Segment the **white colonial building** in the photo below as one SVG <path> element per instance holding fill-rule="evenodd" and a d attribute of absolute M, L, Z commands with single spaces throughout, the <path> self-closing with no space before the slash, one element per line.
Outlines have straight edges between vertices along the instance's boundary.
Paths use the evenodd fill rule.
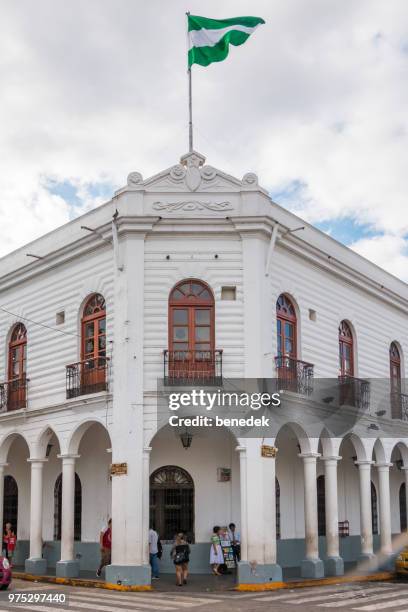
<path fill-rule="evenodd" d="M 182 528 L 192 540 L 191 570 L 209 572 L 209 543 L 213 525 L 237 524 L 242 540 L 242 559 L 237 576 L 241 583 L 281 580 L 282 570 L 307 576 L 337 575 L 358 558 L 385 564 L 393 550 L 392 538 L 406 529 L 408 450 L 407 398 L 404 394 L 405 362 L 408 346 L 408 286 L 272 202 L 252 172 L 239 180 L 207 165 L 199 153 L 189 153 L 175 166 L 147 179 L 132 171 L 125 187 L 116 192 L 112 200 L 0 260 L 1 351 L 0 356 L 0 512 L 18 530 L 17 562 L 38 575 L 56 567 L 57 576 L 72 576 L 98 567 L 99 533 L 110 515 L 113 520 L 112 565 L 106 569 L 106 581 L 132 585 L 150 584 L 147 532 L 150 519 L 166 542 Z M 157 427 L 158 379 L 180 377 L 198 383 L 203 375 L 214 380 L 279 377 L 287 402 L 269 439 L 251 438 L 238 439 L 227 429 L 198 428 L 181 438 L 169 425 Z M 356 407 L 360 416 L 353 427 L 343 435 L 329 423 L 332 397 L 326 397 L 320 406 L 307 395 L 313 379 L 333 379 L 340 390 L 340 417 Z M 373 382 L 377 378 L 388 390 L 381 400 L 374 399 Z M 166 545 L 161 571 L 172 571 Z M 261 445 L 277 448 L 276 456 L 262 456 Z"/>

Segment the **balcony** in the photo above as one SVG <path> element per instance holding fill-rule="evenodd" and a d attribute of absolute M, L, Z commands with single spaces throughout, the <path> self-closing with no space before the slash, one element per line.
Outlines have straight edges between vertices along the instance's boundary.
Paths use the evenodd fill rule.
<path fill-rule="evenodd" d="M 310 395 L 313 391 L 313 387 L 314 365 L 285 355 L 275 357 L 275 364 L 277 381 L 279 389 L 290 391 L 304 395 Z"/>
<path fill-rule="evenodd" d="M 66 397 L 69 399 L 84 395 L 105 391 L 108 389 L 108 372 L 109 358 L 102 357 L 84 360 L 66 366 Z"/>
<path fill-rule="evenodd" d="M 28 380 L 24 374 L 21 378 L 17 378 L 8 382 L 0 383 L 0 412 L 17 410 L 26 407 L 27 387 Z"/>
<path fill-rule="evenodd" d="M 399 419 L 404 421 L 408 421 L 408 395 L 400 392 L 391 392 L 390 396 L 391 412 L 391 419 Z"/>
<path fill-rule="evenodd" d="M 185 350 L 180 350 L 174 351 L 164 350 L 164 385 L 218 385 L 222 384 L 222 350 L 199 350 L 195 351 Z"/>
<path fill-rule="evenodd" d="M 339 405 L 341 406 L 345 405 L 357 408 L 363 410 L 368 410 L 370 402 L 370 383 L 365 380 L 346 375 L 341 375 L 338 377 L 339 391 Z"/>

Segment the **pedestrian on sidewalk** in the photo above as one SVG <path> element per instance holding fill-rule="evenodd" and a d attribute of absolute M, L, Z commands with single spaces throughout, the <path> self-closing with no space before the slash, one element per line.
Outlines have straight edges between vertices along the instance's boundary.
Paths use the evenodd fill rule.
<path fill-rule="evenodd" d="M 99 567 L 96 573 L 97 578 L 101 576 L 102 570 L 105 566 L 111 564 L 111 555 L 112 533 L 112 519 L 109 518 L 107 528 L 102 530 L 100 534 L 100 549 L 101 559 Z"/>
<path fill-rule="evenodd" d="M 7 522 L 4 529 L 2 539 L 2 553 L 7 559 L 8 557 L 8 537 L 11 530 L 12 526 L 10 522 Z"/>
<path fill-rule="evenodd" d="M 234 561 L 236 565 L 240 561 L 241 557 L 240 534 L 236 529 L 236 525 L 233 523 L 229 523 L 229 536 L 231 543 L 232 548 L 234 557 Z"/>
<path fill-rule="evenodd" d="M 12 527 L 11 526 L 7 537 L 7 557 L 9 561 L 10 565 L 10 567 L 12 567 L 12 563 L 17 540 L 15 533 Z"/>
<path fill-rule="evenodd" d="M 157 532 L 150 526 L 149 533 L 149 557 L 152 573 L 152 579 L 159 579 L 159 564 L 158 560 L 159 546 L 158 547 L 159 540 L 159 536 Z"/>
<path fill-rule="evenodd" d="M 219 566 L 224 563 L 224 558 L 221 545 L 219 536 L 220 528 L 219 526 L 213 526 L 213 534 L 211 538 L 210 559 L 210 564 L 212 568 L 213 573 L 218 576 L 222 574 L 218 570 Z"/>
<path fill-rule="evenodd" d="M 187 585 L 188 567 L 190 552 L 190 547 L 183 533 L 178 533 L 176 536 L 175 541 L 170 554 L 174 562 L 176 573 L 176 582 L 177 586 Z"/>

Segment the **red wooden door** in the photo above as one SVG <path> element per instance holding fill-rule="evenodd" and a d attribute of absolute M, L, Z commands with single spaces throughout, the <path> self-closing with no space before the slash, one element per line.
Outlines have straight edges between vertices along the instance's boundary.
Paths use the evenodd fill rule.
<path fill-rule="evenodd" d="M 104 298 L 100 295 L 96 294 L 89 299 L 84 309 L 84 315 L 82 319 L 82 355 L 81 384 L 84 393 L 89 392 L 94 392 L 105 389 L 106 381 L 106 314 Z"/>
<path fill-rule="evenodd" d="M 297 383 L 297 345 L 296 341 L 297 329 L 297 321 L 295 309 L 291 301 L 287 296 L 282 294 L 278 299 L 276 305 L 277 327 L 277 354 L 276 365 L 277 377 L 282 385 L 283 383 L 286 388 L 290 388 Z"/>
<path fill-rule="evenodd" d="M 188 378 L 206 377 L 214 374 L 215 367 L 214 358 L 214 299 L 208 287 L 200 281 L 188 280 L 178 284 L 171 293 L 169 303 L 169 375 L 173 377 Z"/>
<path fill-rule="evenodd" d="M 8 374 L 9 381 L 7 406 L 8 410 L 18 409 L 24 407 L 26 403 L 26 362 L 27 340 L 27 334 L 25 326 L 20 322 L 13 329 L 9 345 Z"/>

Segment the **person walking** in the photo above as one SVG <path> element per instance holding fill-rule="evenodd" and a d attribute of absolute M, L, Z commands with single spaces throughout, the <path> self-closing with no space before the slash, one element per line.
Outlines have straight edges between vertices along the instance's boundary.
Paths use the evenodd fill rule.
<path fill-rule="evenodd" d="M 7 538 L 7 557 L 10 563 L 10 567 L 12 567 L 13 558 L 15 549 L 16 547 L 17 539 L 14 531 L 11 526 Z"/>
<path fill-rule="evenodd" d="M 239 532 L 236 529 L 236 525 L 233 523 L 229 523 L 229 536 L 231 543 L 232 548 L 234 557 L 234 561 L 236 565 L 240 561 L 241 557 L 240 536 Z"/>
<path fill-rule="evenodd" d="M 8 558 L 8 540 L 12 527 L 11 523 L 8 522 L 5 524 L 5 528 L 3 533 L 2 542 L 2 552 L 4 557 Z"/>
<path fill-rule="evenodd" d="M 213 534 L 211 538 L 210 559 L 210 564 L 212 568 L 213 573 L 218 576 L 222 574 L 218 570 L 219 566 L 224 563 L 224 558 L 221 545 L 219 536 L 220 528 L 219 526 L 213 526 Z"/>
<path fill-rule="evenodd" d="M 187 585 L 188 567 L 190 552 L 190 547 L 183 533 L 178 533 L 176 537 L 170 554 L 173 560 L 176 572 L 176 582 L 177 586 Z"/>
<path fill-rule="evenodd" d="M 96 572 L 96 576 L 100 577 L 103 568 L 111 563 L 111 556 L 112 534 L 112 519 L 109 519 L 107 528 L 101 531 L 100 536 L 100 547 L 101 559 L 99 567 Z"/>
<path fill-rule="evenodd" d="M 158 547 L 159 537 L 157 532 L 151 527 L 149 530 L 149 557 L 152 573 L 152 579 L 159 579 L 159 571 L 158 554 L 159 550 Z"/>

